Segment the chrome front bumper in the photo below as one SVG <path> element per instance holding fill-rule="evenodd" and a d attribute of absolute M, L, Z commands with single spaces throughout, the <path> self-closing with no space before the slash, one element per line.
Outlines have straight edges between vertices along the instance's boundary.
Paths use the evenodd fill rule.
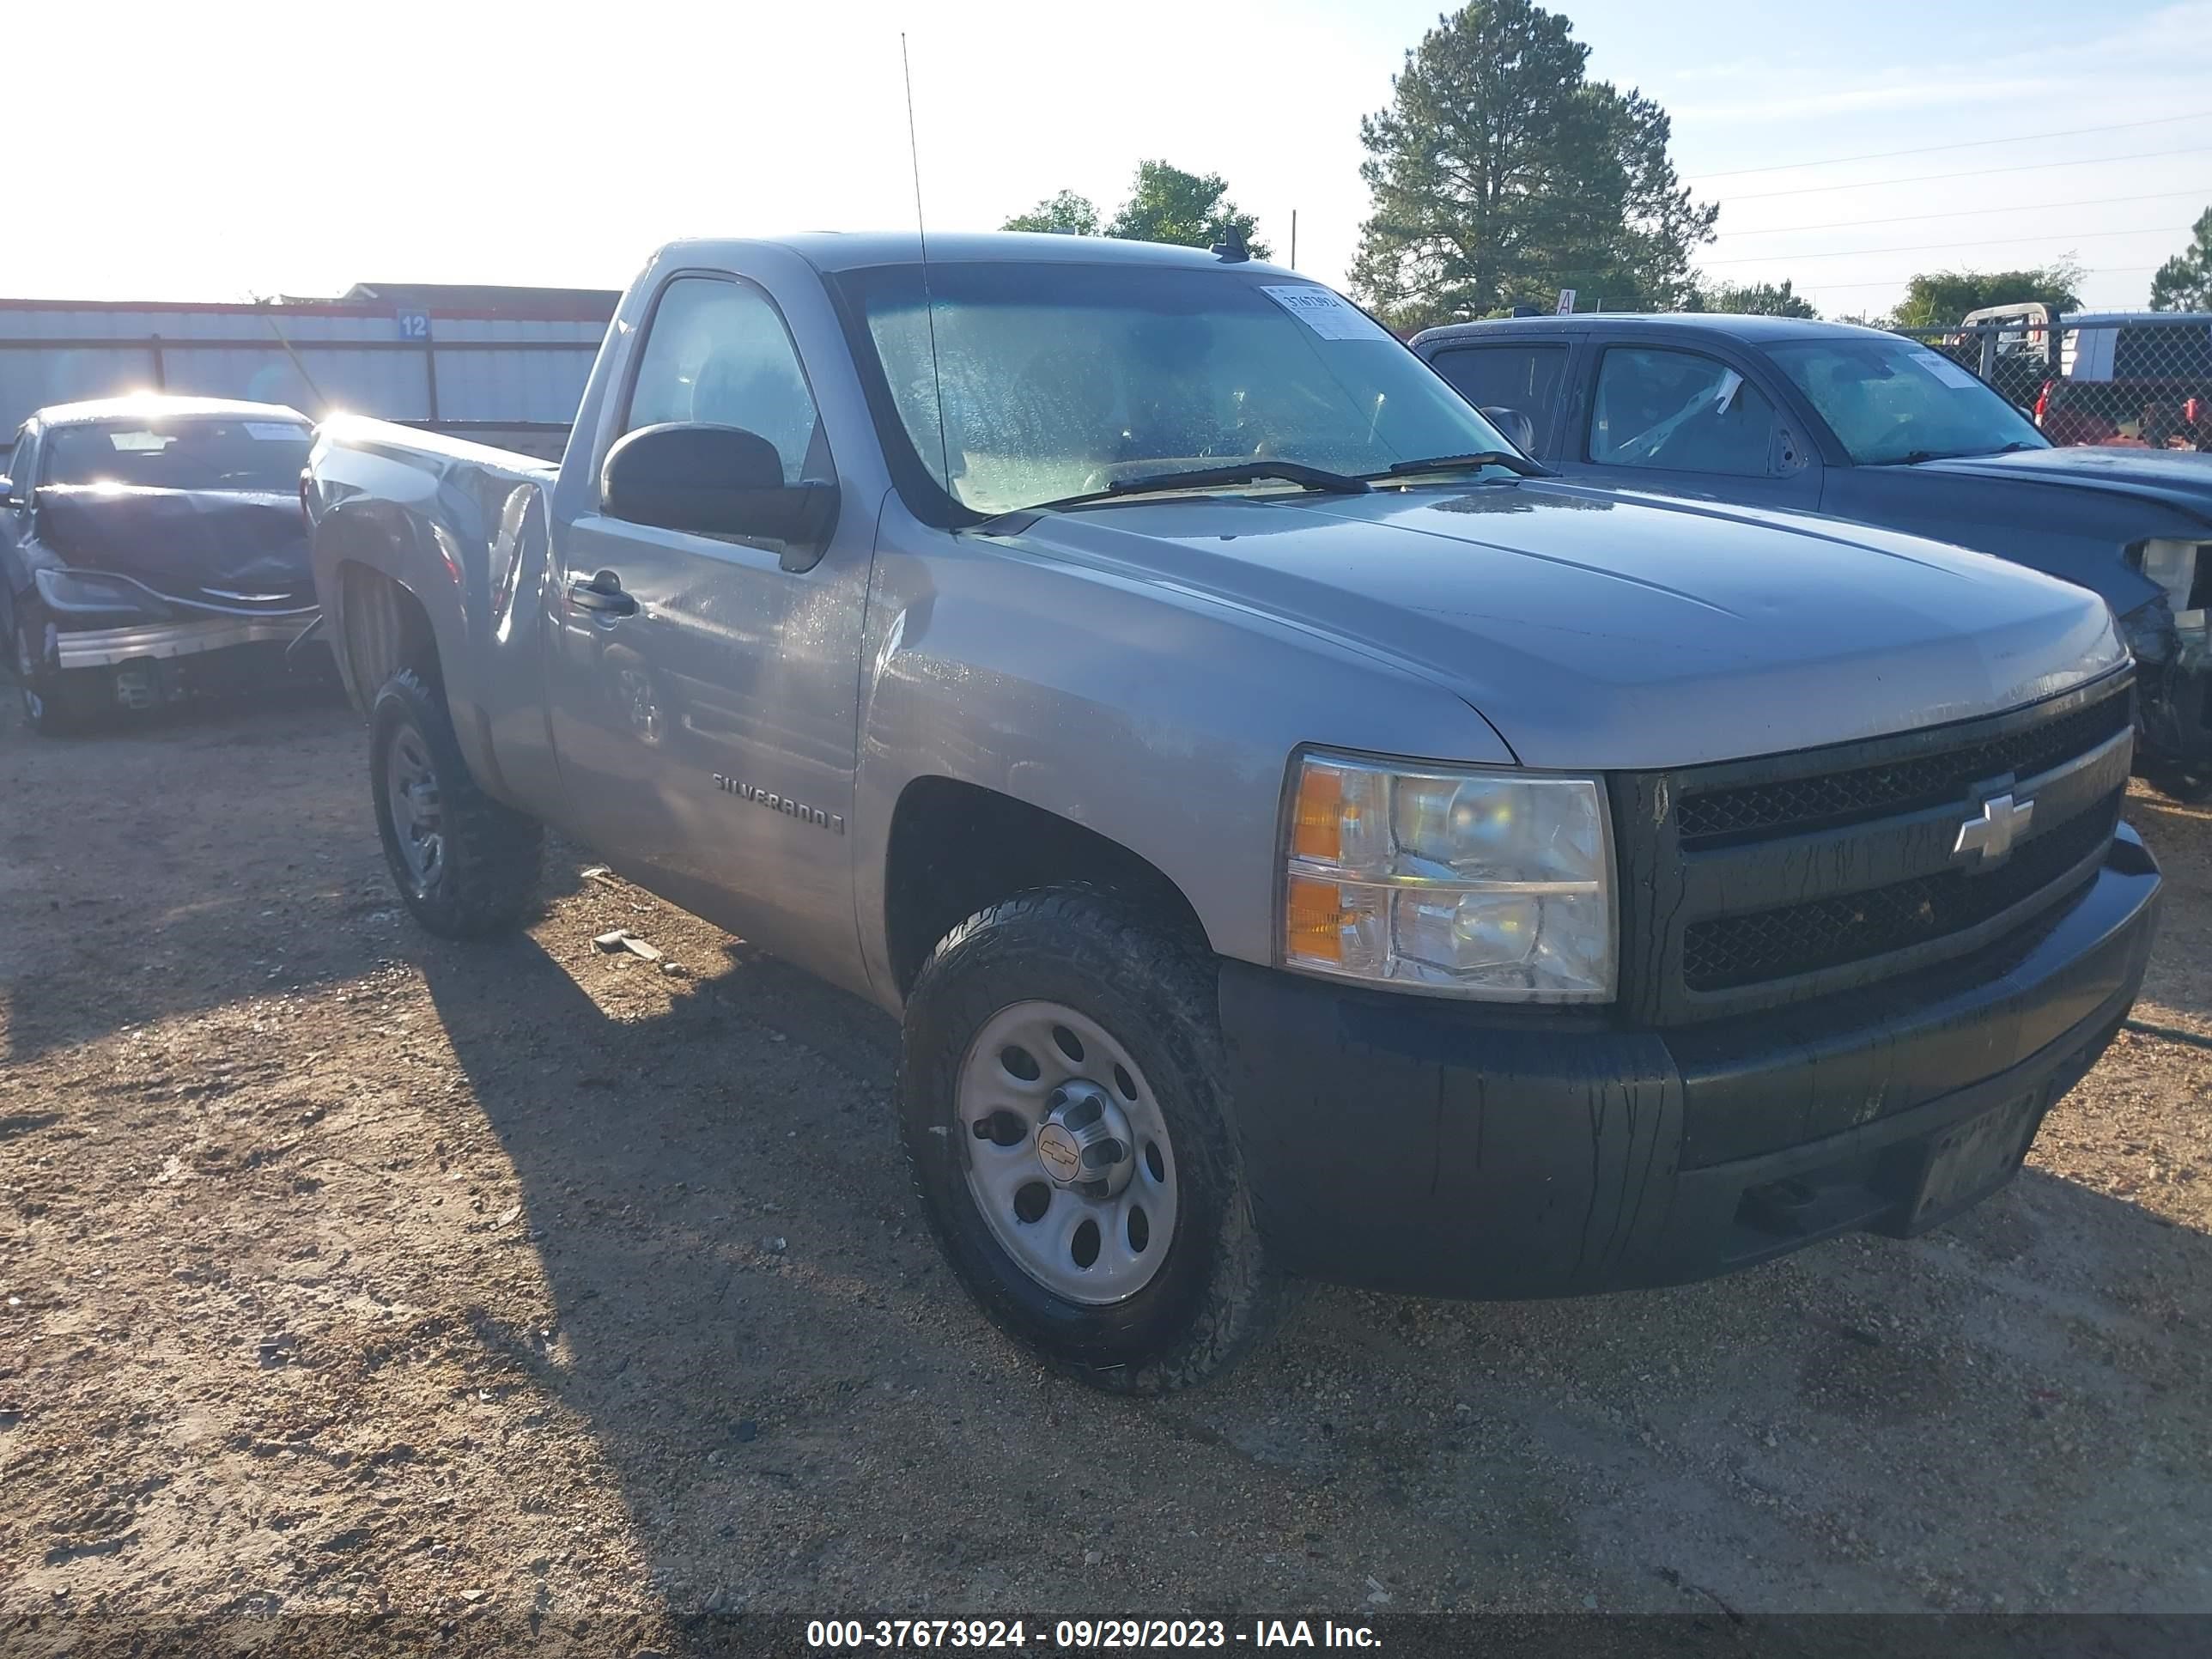
<path fill-rule="evenodd" d="M 75 632 L 59 631 L 56 637 L 57 665 L 63 670 L 111 666 L 135 659 L 174 658 L 259 642 L 289 643 L 314 623 L 316 612 L 305 611 L 278 617 L 216 617 Z"/>

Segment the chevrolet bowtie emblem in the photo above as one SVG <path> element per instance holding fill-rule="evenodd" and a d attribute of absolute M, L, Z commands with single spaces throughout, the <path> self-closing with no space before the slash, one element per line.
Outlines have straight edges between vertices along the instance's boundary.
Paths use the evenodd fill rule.
<path fill-rule="evenodd" d="M 2009 792 L 1990 798 L 1982 804 L 1978 815 L 1960 824 L 1953 852 L 1954 858 L 1973 858 L 1977 868 L 1986 869 L 2002 862 L 2010 854 L 2016 839 L 2026 834 L 2033 813 L 2033 800 L 2016 801 Z"/>

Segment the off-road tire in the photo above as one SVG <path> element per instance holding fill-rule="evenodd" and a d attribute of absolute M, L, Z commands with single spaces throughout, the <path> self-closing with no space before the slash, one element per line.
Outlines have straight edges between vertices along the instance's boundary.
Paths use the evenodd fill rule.
<path fill-rule="evenodd" d="M 1273 1328 L 1294 1287 L 1271 1267 L 1257 1230 L 1228 1116 L 1226 1069 L 1217 1012 L 1217 969 L 1205 950 L 1120 898 L 1084 884 L 1025 891 L 976 913 L 940 942 L 920 974 L 906 1006 L 899 1091 L 902 1134 L 916 1196 L 953 1270 L 993 1321 L 1065 1374 L 1092 1386 L 1127 1394 L 1158 1394 L 1197 1382 L 1226 1365 Z M 1166 1121 L 1176 1164 L 1178 1212 L 1169 1255 L 1151 1280 L 1125 1301 L 1083 1305 L 1054 1294 L 1023 1269 L 992 1235 L 966 1180 L 970 1141 L 956 1113 L 957 1081 L 971 1043 L 996 1012 L 1028 999 L 1057 1001 L 1094 1019 L 1133 1054 Z"/>
<path fill-rule="evenodd" d="M 2199 770 L 2160 768 L 2146 771 L 2147 780 L 2170 799 L 2180 804 L 2200 805 L 2212 799 L 2212 769 Z"/>
<path fill-rule="evenodd" d="M 112 672 L 106 668 L 61 670 L 47 665 L 45 654 L 45 619 L 38 607 L 26 605 L 17 613 L 10 646 L 12 668 L 27 724 L 41 736 L 61 737 L 79 734 L 93 727 L 113 706 Z"/>
<path fill-rule="evenodd" d="M 388 866 L 407 908 L 428 932 L 449 939 L 485 938 L 515 931 L 536 913 L 542 866 L 544 831 L 539 823 L 486 795 L 472 777 L 462 756 L 441 690 L 410 670 L 403 670 L 384 683 L 371 704 L 369 756 L 372 799 Z M 434 769 L 443 837 L 441 864 L 427 886 L 418 884 L 402 848 L 386 784 L 388 753 L 396 739 L 406 730 L 417 733 Z"/>

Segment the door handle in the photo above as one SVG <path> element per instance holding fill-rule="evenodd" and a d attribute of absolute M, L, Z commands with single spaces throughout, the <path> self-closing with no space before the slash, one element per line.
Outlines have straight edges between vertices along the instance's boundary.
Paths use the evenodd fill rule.
<path fill-rule="evenodd" d="M 611 617 L 635 616 L 639 607 L 635 599 L 623 590 L 616 572 L 603 569 L 589 579 L 572 579 L 566 591 L 570 603 L 577 609 Z"/>

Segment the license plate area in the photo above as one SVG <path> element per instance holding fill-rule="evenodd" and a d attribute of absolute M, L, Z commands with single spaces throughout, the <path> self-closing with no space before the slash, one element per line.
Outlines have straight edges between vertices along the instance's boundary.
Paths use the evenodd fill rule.
<path fill-rule="evenodd" d="M 1900 1231 L 1910 1235 L 1930 1229 L 1978 1201 L 2012 1177 L 2022 1163 L 2043 1115 L 2045 1096 L 2038 1091 L 1951 1127 L 1928 1146 Z"/>

